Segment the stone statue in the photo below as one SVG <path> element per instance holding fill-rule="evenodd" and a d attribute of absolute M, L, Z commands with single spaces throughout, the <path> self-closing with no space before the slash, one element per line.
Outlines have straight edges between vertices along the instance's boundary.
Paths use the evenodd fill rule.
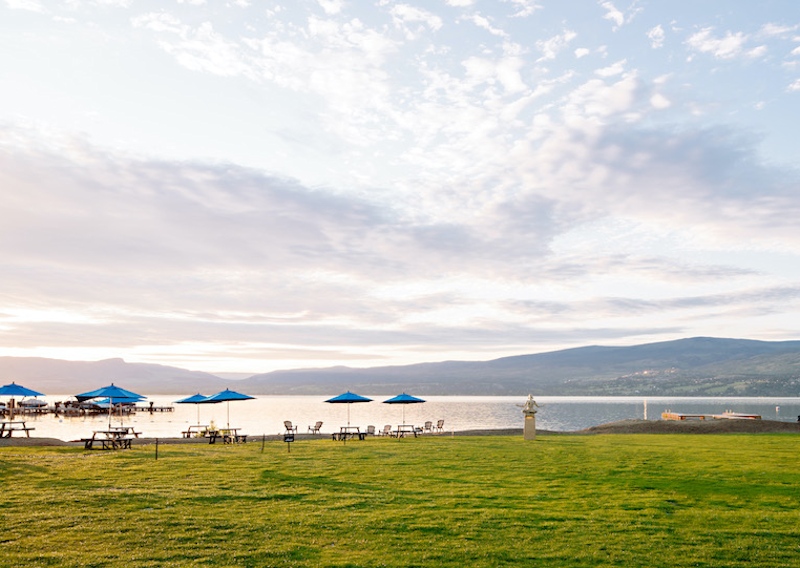
<path fill-rule="evenodd" d="M 537 412 L 538 405 L 533 398 L 532 394 L 529 394 L 526 403 L 523 405 L 516 405 L 521 406 L 524 416 L 524 427 L 523 434 L 525 440 L 535 440 L 536 436 L 536 425 L 535 416 Z"/>
<path fill-rule="evenodd" d="M 529 394 L 526 403 L 522 407 L 523 413 L 527 415 L 530 414 L 534 414 L 537 412 L 536 408 L 540 407 L 535 401 L 532 395 L 533 394 Z"/>

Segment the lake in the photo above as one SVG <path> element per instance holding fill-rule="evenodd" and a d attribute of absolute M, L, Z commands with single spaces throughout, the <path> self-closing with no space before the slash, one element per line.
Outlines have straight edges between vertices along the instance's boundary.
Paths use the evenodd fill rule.
<path fill-rule="evenodd" d="M 175 412 L 157 413 L 139 412 L 124 418 L 124 424 L 132 425 L 146 437 L 179 437 L 189 424 L 203 424 L 230 425 L 251 436 L 277 434 L 284 432 L 283 421 L 290 420 L 298 426 L 298 432 L 303 433 L 317 421 L 323 421 L 322 433 L 330 433 L 347 424 L 348 405 L 324 403 L 329 396 L 260 396 L 253 400 L 201 405 L 173 403 L 187 395 L 151 395 L 143 405 L 152 401 L 155 406 L 175 406 Z M 664 410 L 688 414 L 718 414 L 727 410 L 760 415 L 765 419 L 795 422 L 800 414 L 800 398 L 766 398 L 584 397 L 544 397 L 535 398 L 540 407 L 537 416 L 537 428 L 542 430 L 571 431 L 625 419 L 659 420 Z M 423 404 L 393 405 L 380 403 L 391 396 L 368 396 L 374 401 L 349 405 L 350 424 L 364 428 L 370 424 L 380 429 L 386 424 L 396 425 L 402 422 L 421 426 L 426 421 L 444 420 L 444 430 L 448 433 L 474 429 L 522 428 L 524 419 L 520 408 L 528 397 L 488 396 L 429 396 Z M 25 418 L 34 429 L 33 436 L 71 440 L 89 436 L 109 422 L 107 416 L 79 417 L 57 417 L 51 414 L 37 417 L 29 416 Z M 69 395 L 52 395 L 43 398 L 49 403 L 70 399 Z M 119 418 L 115 417 L 113 422 L 119 425 Z"/>

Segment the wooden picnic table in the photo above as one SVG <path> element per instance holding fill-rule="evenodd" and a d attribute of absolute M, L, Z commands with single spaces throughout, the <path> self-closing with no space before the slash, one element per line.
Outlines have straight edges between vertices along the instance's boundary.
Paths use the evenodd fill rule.
<path fill-rule="evenodd" d="M 414 438 L 418 436 L 421 430 L 413 425 L 407 424 L 401 424 L 403 425 L 398 425 L 397 429 L 391 432 L 392 436 L 397 438 L 406 437 L 406 435 L 413 434 Z"/>
<path fill-rule="evenodd" d="M 186 430 L 182 432 L 183 438 L 195 438 L 206 437 L 206 434 L 209 430 L 209 425 L 189 425 Z"/>
<path fill-rule="evenodd" d="M 32 427 L 27 427 L 25 421 L 2 421 L 0 424 L 0 438 L 10 438 L 16 432 L 24 432 L 28 438 L 30 436 L 30 431 L 36 429 Z"/>
<path fill-rule="evenodd" d="M 339 441 L 358 438 L 360 440 L 364 440 L 366 437 L 366 433 L 360 432 L 360 427 L 354 426 L 342 426 L 339 433 L 333 433 L 331 438 L 335 441 Z"/>
<path fill-rule="evenodd" d="M 138 438 L 141 434 L 141 432 L 137 432 L 133 426 L 113 426 L 109 428 L 109 432 L 119 434 L 125 436 L 132 436 Z"/>
<path fill-rule="evenodd" d="M 130 449 L 134 436 L 128 433 L 127 429 L 117 428 L 108 430 L 94 431 L 92 437 L 81 439 L 84 444 L 85 449 L 89 450 L 96 449 L 108 450 L 125 449 Z"/>
<path fill-rule="evenodd" d="M 246 443 L 247 439 L 247 434 L 239 434 L 240 428 L 221 428 L 216 430 L 207 431 L 206 435 L 209 439 L 209 444 L 214 444 L 217 438 L 221 438 L 223 442 L 227 444 L 236 443 Z"/>

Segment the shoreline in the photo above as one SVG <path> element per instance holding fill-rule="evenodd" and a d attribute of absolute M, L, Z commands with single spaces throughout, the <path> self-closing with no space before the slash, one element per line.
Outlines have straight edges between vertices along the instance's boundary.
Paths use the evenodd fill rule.
<path fill-rule="evenodd" d="M 627 419 L 573 431 L 537 430 L 537 435 L 546 436 L 620 434 L 732 434 L 749 433 L 753 434 L 780 433 L 800 433 L 800 423 L 769 420 L 689 420 L 683 421 Z M 0 439 L 0 447 L 51 446 L 74 447 L 83 447 L 83 441 L 66 441 L 55 438 L 33 437 L 13 437 Z M 505 429 L 477 429 L 424 435 L 424 437 L 503 436 L 522 436 L 523 428 L 507 428 Z M 134 438 L 133 445 L 154 445 L 157 440 L 159 444 L 209 444 L 206 438 Z M 283 435 L 250 436 L 250 443 L 257 443 L 261 441 L 283 442 Z M 295 441 L 330 439 L 330 434 L 295 434 Z"/>

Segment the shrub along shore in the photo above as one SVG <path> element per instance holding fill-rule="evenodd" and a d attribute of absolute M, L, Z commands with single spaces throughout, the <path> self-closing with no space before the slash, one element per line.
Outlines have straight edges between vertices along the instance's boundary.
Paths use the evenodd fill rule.
<path fill-rule="evenodd" d="M 624 435 L 545 434 L 527 443 L 520 435 L 450 435 L 340 442 L 299 437 L 291 447 L 276 439 L 234 445 L 185 443 L 159 444 L 157 460 L 155 446 L 142 439 L 125 451 L 91 451 L 69 446 L 0 446 L 0 509 L 3 513 L 0 565 L 51 566 L 488 566 L 521 565 L 562 566 L 794 566 L 800 550 L 800 477 L 796 464 L 800 435 L 763 433 Z M 634 426 L 617 422 L 617 432 Z"/>

